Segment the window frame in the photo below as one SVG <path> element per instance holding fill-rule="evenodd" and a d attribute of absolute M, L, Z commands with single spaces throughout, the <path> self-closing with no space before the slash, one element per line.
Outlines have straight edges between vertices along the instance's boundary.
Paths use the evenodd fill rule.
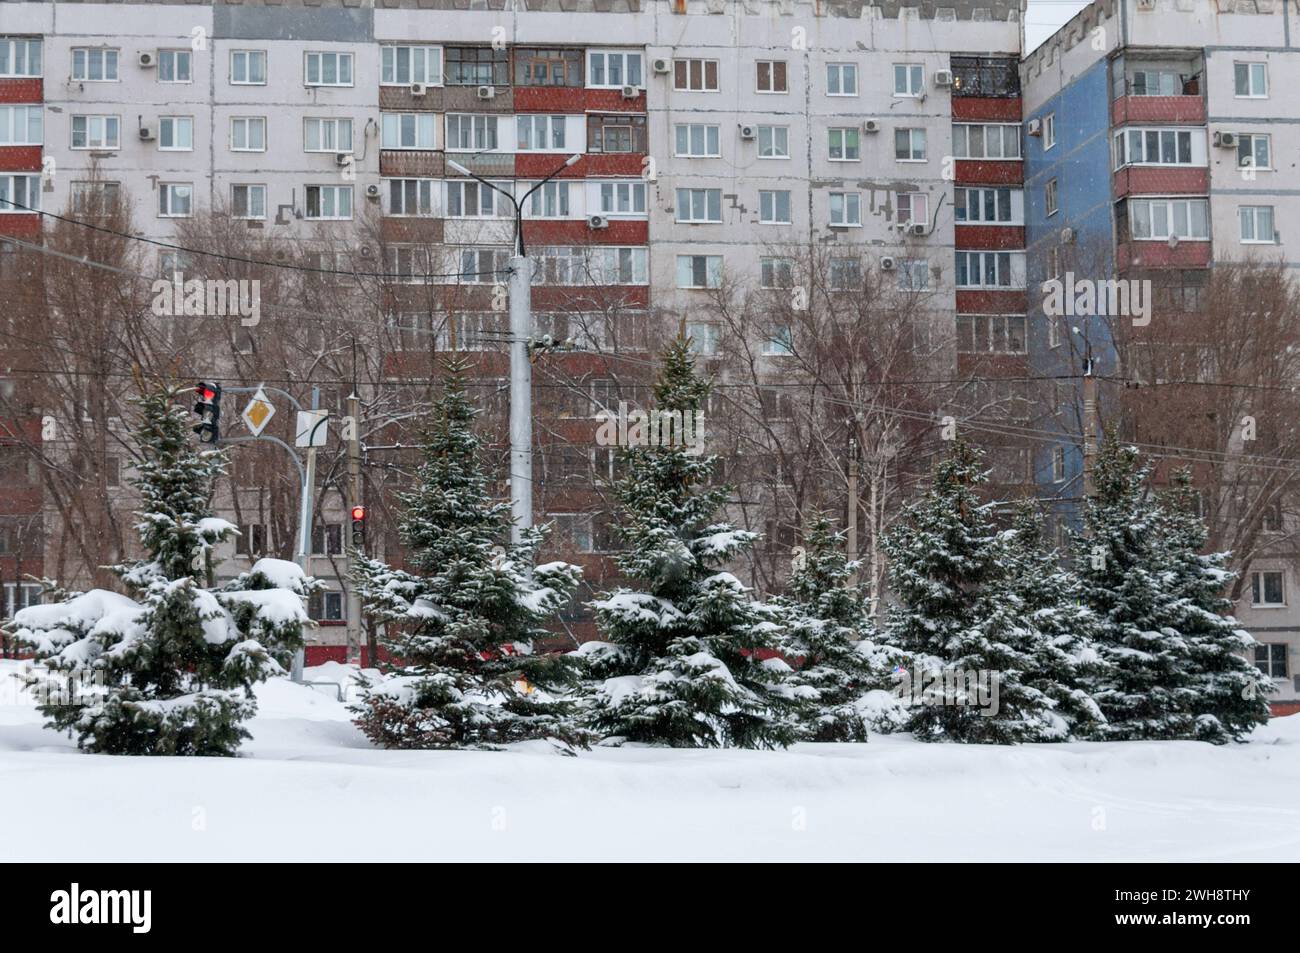
<path fill-rule="evenodd" d="M 17 35 L 0 36 L 0 43 L 7 47 L 5 61 L 11 65 L 8 71 L 0 72 L 0 78 L 17 78 L 21 79 L 32 78 L 43 78 L 44 58 L 43 37 L 37 37 Z M 32 53 L 33 47 L 36 52 L 35 58 L 36 66 L 35 72 L 16 72 L 16 65 L 20 59 L 26 64 L 30 64 L 33 58 Z M 25 51 L 21 58 L 17 53 L 20 43 Z"/>
<path fill-rule="evenodd" d="M 380 86 L 391 88 L 407 88 L 416 84 L 438 87 L 443 85 L 443 46 L 436 44 L 391 43 L 381 43 L 379 47 L 380 53 Z M 398 55 L 399 50 L 408 50 L 407 70 L 411 78 L 404 82 L 396 78 L 399 72 Z M 417 50 L 422 54 L 424 79 L 415 79 L 415 54 Z M 429 79 L 429 63 L 430 53 L 436 54 L 436 79 Z M 392 79 L 384 79 L 391 66 Z M 385 62 L 391 53 L 391 64 Z"/>
<path fill-rule="evenodd" d="M 267 219 L 268 193 L 266 183 L 231 183 L 231 200 L 230 209 L 232 218 L 238 220 L 262 221 Z M 250 197 L 245 199 L 246 211 L 251 204 L 250 200 L 253 189 L 260 189 L 262 198 L 262 211 L 261 215 L 246 214 L 242 215 L 238 214 L 235 193 L 237 189 L 245 189 L 250 191 L 246 194 Z"/>
<path fill-rule="evenodd" d="M 75 46 L 70 49 L 70 72 L 72 80 L 79 83 L 94 82 L 120 82 L 120 67 L 121 51 L 120 47 L 98 46 Z M 89 76 L 92 54 L 99 54 L 101 58 L 101 77 L 97 79 Z M 81 54 L 86 75 L 78 76 L 76 71 L 78 54 Z M 112 55 L 112 78 L 107 78 L 108 56 Z"/>
<path fill-rule="evenodd" d="M 1288 597 L 1285 570 L 1277 569 L 1251 570 L 1251 584 L 1250 588 L 1251 602 L 1251 609 L 1269 609 L 1286 608 L 1288 604 Z M 1267 601 L 1268 597 L 1267 586 L 1265 580 L 1265 576 L 1276 576 L 1279 581 L 1280 601 Z M 1261 597 L 1265 600 L 1260 602 Z"/>
<path fill-rule="evenodd" d="M 437 151 L 437 131 L 435 114 L 430 112 L 385 110 L 381 111 L 380 128 L 380 149 L 387 151 Z M 413 145 L 402 144 L 403 134 L 403 121 L 405 117 L 412 117 Z M 396 129 L 397 144 L 391 144 L 388 139 L 390 124 Z M 421 135 L 424 131 L 428 132 L 428 144 L 422 144 Z M 421 130 L 424 125 L 427 130 Z"/>
<path fill-rule="evenodd" d="M 355 211 L 355 198 L 353 186 L 349 184 L 318 183 L 304 185 L 304 220 L 311 221 L 349 221 L 353 219 Z M 317 203 L 318 214 L 314 215 L 310 214 L 312 201 L 311 194 L 313 190 L 329 190 L 336 196 L 334 201 L 336 212 L 338 205 L 338 196 L 347 194 L 348 215 L 326 215 L 318 213 L 324 208 L 323 191 L 318 192 Z"/>
<path fill-rule="evenodd" d="M 725 264 L 723 255 L 693 254 L 677 254 L 676 259 L 675 279 L 677 288 L 683 290 L 715 290 L 721 287 L 723 271 Z M 682 284 L 682 263 L 687 260 L 691 262 L 690 267 L 690 274 L 693 282 L 697 273 L 696 260 L 701 261 L 705 276 L 703 284 Z M 716 268 L 712 266 L 710 262 L 716 262 Z"/>
<path fill-rule="evenodd" d="M 623 48 L 596 48 L 586 49 L 583 61 L 583 70 L 585 89 L 620 89 L 625 86 L 631 86 L 645 90 L 645 63 L 643 51 Z M 618 57 L 620 64 L 621 79 L 618 83 L 609 81 L 609 62 L 611 57 Z M 593 78 L 596 71 L 593 68 L 595 57 L 600 57 L 603 79 L 598 82 Z M 634 82 L 631 75 L 631 65 L 634 61 L 636 65 L 637 78 Z"/>
<path fill-rule="evenodd" d="M 156 50 L 157 61 L 156 72 L 157 82 L 161 84 L 176 85 L 192 84 L 194 71 L 193 51 L 188 49 L 170 48 Z M 187 78 L 183 79 L 171 78 L 173 79 L 163 79 L 164 60 L 168 57 L 172 58 L 173 63 L 172 70 L 174 75 L 177 67 L 183 58 L 187 65 Z"/>
<path fill-rule="evenodd" d="M 0 136 L 9 135 L 8 139 L 0 138 L 0 146 L 44 146 L 44 108 L 42 104 L 19 103 L 0 103 L 0 115 L 8 116 L 8 123 L 0 122 Z M 30 137 L 34 115 L 37 134 L 34 142 Z M 17 118 L 21 109 L 24 118 L 21 122 L 22 136 L 16 134 L 20 124 Z M 7 130 L 3 129 L 7 125 Z"/>
<path fill-rule="evenodd" d="M 755 93 L 762 95 L 785 95 L 789 93 L 789 75 L 788 60 L 757 59 L 755 63 Z M 770 88 L 765 89 L 762 84 L 763 66 L 767 66 L 767 75 Z M 781 79 L 781 88 L 776 88 L 776 80 L 779 71 Z"/>
<path fill-rule="evenodd" d="M 915 62 L 892 63 L 893 82 L 894 87 L 893 98 L 920 98 L 925 92 L 925 69 L 924 64 Z M 906 90 L 899 92 L 899 69 L 906 70 Z M 914 77 L 916 81 L 916 89 L 912 88 Z"/>
<path fill-rule="evenodd" d="M 826 97 L 859 97 L 861 87 L 858 63 L 850 61 L 835 61 L 826 63 Z M 851 92 L 844 92 L 844 79 L 846 75 L 851 76 L 853 88 Z M 835 85 L 838 87 L 838 91 L 831 91 L 831 82 L 832 70 L 834 70 L 837 77 Z"/>
<path fill-rule="evenodd" d="M 780 226 L 793 224 L 792 219 L 793 200 L 791 190 L 773 189 L 769 190 L 759 190 L 759 224 Z M 779 219 L 779 195 L 785 195 L 786 219 Z M 771 196 L 770 203 L 771 216 L 766 216 L 765 209 L 765 196 Z"/>
<path fill-rule="evenodd" d="M 268 84 L 269 60 L 267 50 L 261 49 L 230 49 L 229 63 L 228 84 L 234 86 L 264 86 Z M 247 79 L 240 80 L 235 78 L 236 74 L 235 62 L 238 55 L 244 57 L 244 72 L 245 76 L 251 75 L 251 65 L 255 57 L 260 57 L 262 79 L 258 81 Z"/>
<path fill-rule="evenodd" d="M 263 153 L 267 151 L 267 116 L 230 116 L 229 146 L 230 152 L 251 153 Z M 236 124 L 245 123 L 245 134 L 246 142 L 251 128 L 250 123 L 261 122 L 261 148 L 253 148 L 246 145 L 241 148 L 236 145 Z"/>
<path fill-rule="evenodd" d="M 833 126 L 827 128 L 827 162 L 861 162 L 861 130 L 855 126 Z M 834 153 L 836 149 L 835 142 L 836 134 L 839 134 L 840 143 L 839 148 L 842 155 L 837 158 Z M 850 133 L 852 137 L 854 155 L 848 156 Z"/>
<path fill-rule="evenodd" d="M 158 182 L 159 200 L 157 204 L 159 218 L 188 218 L 193 216 L 194 210 L 195 191 L 193 183 L 181 182 Z M 171 197 L 174 189 L 189 189 L 188 208 L 184 213 L 178 213 L 171 211 L 173 203 Z M 163 212 L 164 202 L 164 196 L 168 197 L 166 204 L 167 212 Z"/>
<path fill-rule="evenodd" d="M 862 228 L 861 205 L 861 193 L 856 191 L 842 190 L 833 190 L 828 192 L 828 225 L 833 228 Z M 837 197 L 840 201 L 842 221 L 835 221 Z M 852 209 L 855 220 L 850 220 L 849 212 Z"/>
<path fill-rule="evenodd" d="M 673 123 L 673 138 L 674 158 L 721 158 L 720 135 L 720 125 L 705 123 Z M 693 148 L 692 130 L 697 128 L 703 130 L 703 146 L 706 151 L 698 153 L 678 151 L 680 143 L 680 130 L 686 130 L 687 148 Z M 710 131 L 716 146 L 717 152 L 708 152 L 710 136 Z"/>
<path fill-rule="evenodd" d="M 168 115 L 158 117 L 158 128 L 157 147 L 158 151 L 181 152 L 194 152 L 194 137 L 195 125 L 193 116 Z M 178 129 L 188 129 L 188 146 L 164 145 L 164 126 L 171 123 L 171 139 L 175 143 Z"/>
<path fill-rule="evenodd" d="M 1239 205 L 1238 210 L 1239 244 L 1265 245 L 1277 245 L 1276 207 L 1271 205 Z M 1249 211 L 1252 224 L 1252 229 L 1257 237 L 1260 230 L 1261 213 L 1267 213 L 1267 219 L 1271 226 L 1270 237 L 1266 239 L 1245 237 L 1246 215 Z"/>
<path fill-rule="evenodd" d="M 677 92 L 690 92 L 717 93 L 721 92 L 720 74 L 721 70 L 720 60 L 706 57 L 674 57 L 672 61 L 673 65 L 673 90 Z M 692 64 L 699 64 L 699 87 L 692 85 L 694 80 Z M 685 85 L 679 85 L 679 65 L 684 68 L 681 71 L 685 78 Z M 713 85 L 709 86 L 710 72 L 712 75 Z"/>
<path fill-rule="evenodd" d="M 900 127 L 895 130 L 894 156 L 897 163 L 909 163 L 914 164 L 925 163 L 929 161 L 928 152 L 928 136 L 926 127 Z M 908 133 L 908 158 L 899 157 L 898 136 L 903 133 Z M 921 155 L 919 159 L 915 155 L 915 148 L 916 136 L 919 132 L 921 142 Z"/>
<path fill-rule="evenodd" d="M 722 188 L 682 186 L 675 189 L 674 204 L 674 222 L 681 224 L 723 224 L 722 200 Z M 683 204 L 684 193 L 689 217 L 684 217 Z M 709 217 L 716 211 L 716 217 Z M 697 215 L 697 210 L 703 214 Z"/>
<path fill-rule="evenodd" d="M 303 86 L 310 88 L 347 88 L 355 86 L 355 57 L 353 52 L 342 50 L 303 50 Z M 324 57 L 333 57 L 335 77 L 341 75 L 340 65 L 346 61 L 347 65 L 348 81 L 325 82 Z M 318 79 L 314 83 L 311 79 L 312 58 L 317 58 L 317 69 Z"/>
<path fill-rule="evenodd" d="M 303 152 L 314 154 L 352 154 L 355 142 L 353 120 L 349 117 L 332 117 L 304 116 L 302 120 L 303 138 Z M 320 124 L 319 130 L 323 130 L 327 125 L 334 129 L 333 137 L 337 143 L 342 124 L 346 123 L 348 132 L 348 143 L 346 148 L 339 146 L 310 148 L 310 137 L 308 131 L 312 123 Z M 318 132 L 318 139 L 323 141 L 325 137 Z"/>
<path fill-rule="evenodd" d="M 1233 64 L 1234 74 L 1234 98 L 1247 99 L 1265 99 L 1269 98 L 1268 60 L 1234 60 Z M 1262 75 L 1262 92 L 1254 92 L 1254 67 L 1259 67 Z M 1238 82 L 1240 75 L 1239 71 L 1242 67 L 1246 67 L 1246 93 L 1239 92 L 1240 86 Z"/>

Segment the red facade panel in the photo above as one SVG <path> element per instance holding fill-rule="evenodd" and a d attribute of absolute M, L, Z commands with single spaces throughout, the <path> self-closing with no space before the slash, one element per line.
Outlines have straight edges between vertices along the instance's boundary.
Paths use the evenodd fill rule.
<path fill-rule="evenodd" d="M 1019 161 L 1003 160 L 966 160 L 958 159 L 955 164 L 955 185 L 1022 185 L 1024 177 L 1023 163 Z"/>
<path fill-rule="evenodd" d="M 12 78 L 8 79 L 0 79 L 0 102 L 5 104 L 36 103 L 43 102 L 43 80 L 38 78 Z"/>
<path fill-rule="evenodd" d="M 959 223 L 955 229 L 955 246 L 959 249 L 1023 249 L 1025 245 L 1025 230 L 1023 226 L 971 225 L 963 225 Z"/>
<path fill-rule="evenodd" d="M 33 214 L 0 214 L 0 236 L 7 236 L 27 240 L 39 239 L 41 233 L 41 220 L 39 215 Z"/>
<path fill-rule="evenodd" d="M 955 97 L 952 100 L 952 117 L 955 122 L 975 121 L 992 122 L 1010 122 L 1020 124 L 1022 116 L 1022 101 L 1020 97 L 1006 98 Z"/>
<path fill-rule="evenodd" d="M 1212 260 L 1212 244 L 1208 241 L 1183 241 L 1172 247 L 1165 241 L 1132 241 L 1117 244 L 1117 265 L 1120 270 L 1131 268 L 1193 268 L 1208 267 Z"/>
<path fill-rule="evenodd" d="M 580 87 L 566 87 L 546 86 L 534 87 L 516 86 L 513 90 L 514 112 L 555 112 L 559 113 L 612 112 L 645 113 L 647 108 L 644 89 L 632 99 L 624 98 L 620 89 L 588 89 Z"/>
<path fill-rule="evenodd" d="M 1169 122 L 1201 124 L 1206 121 L 1205 100 L 1199 96 L 1124 96 L 1113 101 L 1111 107 L 1112 126 L 1130 122 Z"/>
<path fill-rule="evenodd" d="M 0 147 L 0 171 L 11 172 L 42 172 L 42 146 L 6 146 Z"/>
<path fill-rule="evenodd" d="M 1027 310 L 1027 292 L 1023 290 L 1008 291 L 986 290 L 956 290 L 956 312 L 964 314 L 1024 314 Z"/>
<path fill-rule="evenodd" d="M 570 167 L 564 168 L 557 177 L 572 178 L 581 178 L 593 176 L 603 176 L 640 177 L 643 172 L 646 156 L 641 153 L 621 154 L 583 154 L 579 161 Z M 516 153 L 515 158 L 515 174 L 524 178 L 542 178 L 555 171 L 567 158 L 565 154 L 549 153 Z"/>
<path fill-rule="evenodd" d="M 533 311 L 564 311 L 583 310 L 582 299 L 590 299 L 593 308 L 614 300 L 624 309 L 635 309 L 648 307 L 650 295 L 648 286 L 626 286 L 604 287 L 534 286 L 532 294 Z"/>
<path fill-rule="evenodd" d="M 648 241 L 648 220 L 618 220 L 610 220 L 608 227 L 603 229 L 590 229 L 585 220 L 537 220 L 524 222 L 524 238 L 526 244 L 555 245 L 579 245 L 590 244 L 613 245 L 646 245 Z"/>
<path fill-rule="evenodd" d="M 1200 195 L 1207 194 L 1209 189 L 1209 173 L 1207 168 L 1183 168 L 1130 166 L 1117 171 L 1114 176 L 1114 194 L 1117 199 L 1132 194 L 1183 194 Z"/>

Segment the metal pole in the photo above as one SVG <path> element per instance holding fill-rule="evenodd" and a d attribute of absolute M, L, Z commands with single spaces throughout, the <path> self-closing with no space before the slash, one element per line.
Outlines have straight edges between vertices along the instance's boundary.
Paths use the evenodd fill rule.
<path fill-rule="evenodd" d="M 850 562 L 856 561 L 858 557 L 858 486 L 859 472 L 856 448 L 856 439 L 850 436 L 848 450 L 849 457 L 847 466 L 848 482 L 847 531 L 847 556 Z M 856 582 L 858 574 L 856 571 L 853 578 Z"/>
<path fill-rule="evenodd" d="M 299 564 L 305 575 L 310 575 L 310 563 L 314 486 L 316 465 L 316 447 L 309 447 L 307 451 L 307 463 L 302 488 L 299 535 Z M 291 667 L 291 677 L 296 682 L 302 683 L 305 658 L 305 649 L 299 648 L 294 655 Z M 313 387 L 311 409 L 318 410 L 320 403 L 320 391 L 318 387 Z"/>
<path fill-rule="evenodd" d="M 509 307 L 511 336 L 510 351 L 511 386 L 510 395 L 510 481 L 513 519 L 511 531 L 512 542 L 517 545 L 522 541 L 524 530 L 533 527 L 531 368 L 528 345 L 532 332 L 531 301 L 532 261 L 520 252 L 518 237 L 515 254 L 509 261 Z"/>
<path fill-rule="evenodd" d="M 360 426 L 359 397 L 353 392 L 347 399 L 347 415 L 352 428 L 347 447 L 349 497 L 348 509 L 361 504 L 360 457 L 360 445 L 359 434 Z M 355 580 L 350 578 L 348 584 L 346 631 L 347 635 L 347 660 L 349 664 L 360 664 L 360 645 L 361 603 Z"/>
<path fill-rule="evenodd" d="M 1097 447 L 1097 396 L 1096 379 L 1093 375 L 1092 360 L 1090 350 L 1085 358 L 1083 384 L 1083 436 L 1084 496 L 1089 497 L 1094 495 L 1094 485 L 1093 470 Z"/>

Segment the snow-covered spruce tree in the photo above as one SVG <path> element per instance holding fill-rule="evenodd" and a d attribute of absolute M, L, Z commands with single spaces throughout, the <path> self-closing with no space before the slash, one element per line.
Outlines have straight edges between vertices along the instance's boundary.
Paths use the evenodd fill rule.
<path fill-rule="evenodd" d="M 1038 503 L 1027 499 L 1018 507 L 1012 527 L 1003 533 L 1002 592 L 995 603 L 999 610 L 1008 614 L 1019 644 L 1031 659 L 1032 667 L 1025 674 L 1026 683 L 1052 700 L 1034 739 L 1047 742 L 1090 736 L 1105 718 L 1084 685 L 1093 684 L 1106 669 L 1092 641 L 1097 625 L 1093 612 L 1081 603 L 1079 578 L 1070 569 L 1061 565 L 1060 554 L 1044 545 L 1043 516 Z"/>
<path fill-rule="evenodd" d="M 547 738 L 585 746 L 586 736 L 569 715 L 569 705 L 550 694 L 577 680 L 572 660 L 560 654 L 533 654 L 534 639 L 545 634 L 543 622 L 566 604 L 579 581 L 580 569 L 562 562 L 533 567 L 540 534 L 532 532 L 520 547 L 509 544 L 510 505 L 492 500 L 472 422 L 477 413 L 468 400 L 462 379 L 467 365 L 451 361 L 444 390 L 436 402 L 422 443 L 423 460 L 414 477 L 414 489 L 397 497 L 404 512 L 398 526 L 408 569 L 394 568 L 376 559 L 359 558 L 355 579 L 366 612 L 386 628 L 381 642 L 393 667 L 390 678 L 369 687 L 355 709 L 358 727 L 377 745 L 394 748 L 490 748 L 523 740 Z"/>
<path fill-rule="evenodd" d="M 1137 448 L 1121 444 L 1113 430 L 1101 442 L 1093 470 L 1094 495 L 1084 503 L 1084 531 L 1075 546 L 1075 570 L 1080 579 L 1082 600 L 1098 617 L 1095 644 L 1108 669 L 1089 687 L 1107 721 L 1096 731 L 1097 738 L 1110 740 L 1194 738 L 1197 693 L 1189 643 L 1171 623 L 1177 614 L 1172 604 L 1178 597 L 1165 535 L 1170 529 L 1164 511 L 1147 487 L 1148 468 L 1139 464 Z"/>
<path fill-rule="evenodd" d="M 828 516 L 818 511 L 810 520 L 804 540 L 802 556 L 790 578 L 786 594 L 774 600 L 783 626 L 782 653 L 796 669 L 790 680 L 799 703 L 800 736 L 808 741 L 866 741 L 869 728 L 878 726 L 879 708 L 867 694 L 887 697 L 896 683 L 894 672 L 905 660 L 904 652 L 875 642 L 875 630 L 863 588 L 852 580 L 860 564 L 848 560 L 843 549 L 843 534 L 835 532 Z"/>
<path fill-rule="evenodd" d="M 976 490 L 985 480 L 978 451 L 958 439 L 947 456 L 936 466 L 931 485 L 921 498 L 910 504 L 885 538 L 891 591 L 896 601 L 888 610 L 885 641 L 913 655 L 913 670 L 904 676 L 901 687 L 913 707 L 907 726 L 919 740 L 1000 743 L 1013 743 L 1035 739 L 1051 702 L 1043 692 L 1025 683 L 1026 673 L 1033 670 L 1033 658 L 1024 648 L 1016 617 L 998 604 L 1005 590 L 1003 579 L 1005 549 L 991 520 L 992 504 L 981 503 Z"/>
<path fill-rule="evenodd" d="M 267 558 L 222 589 L 208 588 L 213 546 L 237 534 L 234 525 L 209 515 L 213 480 L 224 470 L 222 453 L 198 450 L 192 443 L 187 412 L 175 403 L 181 392 L 161 387 L 139 399 L 140 422 L 133 436 L 139 456 L 133 485 L 140 493 L 138 532 L 146 559 L 113 568 L 129 594 L 97 590 L 71 596 L 63 602 L 26 608 L 14 619 L 18 638 L 31 646 L 48 673 L 31 677 L 30 685 L 48 701 L 39 707 L 51 727 L 75 733 L 83 750 L 115 754 L 233 755 L 248 733 L 240 724 L 256 712 L 252 684 L 282 670 L 275 657 L 287 658 L 302 642 L 304 628 L 311 625 L 302 602 L 314 585 L 294 564 Z M 69 700 L 68 679 L 84 687 Z"/>
<path fill-rule="evenodd" d="M 1178 598 L 1169 605 L 1166 625 L 1180 633 L 1190 653 L 1190 686 L 1193 691 L 1194 737 L 1217 744 L 1239 739 L 1270 719 L 1267 695 L 1274 690 L 1271 681 L 1243 655 L 1257 643 L 1229 614 L 1233 604 L 1223 594 L 1237 576 L 1226 568 L 1230 553 L 1203 553 L 1208 537 L 1205 521 L 1197 515 L 1190 476 L 1185 470 L 1175 474 L 1171 488 L 1160 496 L 1165 528 L 1161 535 L 1170 561 L 1173 588 Z"/>
<path fill-rule="evenodd" d="M 768 748 L 790 744 L 797 736 L 787 664 L 775 657 L 760 658 L 777 644 L 773 609 L 753 601 L 739 579 L 719 567 L 747 551 L 757 537 L 716 519 L 732 488 L 708 485 L 717 458 L 694 453 L 680 442 L 628 448 L 619 455 L 624 475 L 615 487 L 625 551 L 618 557 L 621 571 L 638 589 L 618 588 L 593 603 L 605 642 L 588 642 L 580 649 L 592 679 L 585 684 L 588 723 L 606 738 L 679 747 L 724 747 Z M 662 373 L 653 390 L 658 413 L 691 414 L 703 407 L 709 384 L 697 375 L 688 342 L 678 339 L 665 350 Z"/>

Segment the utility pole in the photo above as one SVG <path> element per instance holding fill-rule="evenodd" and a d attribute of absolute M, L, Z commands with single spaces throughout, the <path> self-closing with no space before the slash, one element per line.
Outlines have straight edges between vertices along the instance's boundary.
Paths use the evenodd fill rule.
<path fill-rule="evenodd" d="M 352 508 L 361 504 L 360 417 L 358 395 L 354 392 L 347 397 L 347 421 L 351 426 L 350 436 L 347 442 L 347 459 L 349 498 L 346 508 L 351 512 Z M 348 579 L 348 589 L 346 619 L 347 659 L 348 664 L 360 664 L 361 603 L 355 579 Z"/>
<path fill-rule="evenodd" d="M 306 456 L 306 463 L 301 504 L 299 543 L 299 564 L 304 574 L 310 576 L 310 566 L 317 450 L 314 446 L 308 446 Z M 293 681 L 302 683 L 305 658 L 305 650 L 300 648 L 295 651 L 291 666 L 291 676 Z M 311 410 L 318 410 L 320 406 L 320 388 L 313 385 L 312 392 Z"/>
<path fill-rule="evenodd" d="M 1093 373 L 1093 362 L 1090 346 L 1084 359 L 1083 390 L 1083 439 L 1084 493 L 1085 497 L 1092 497 L 1095 491 L 1093 473 L 1094 462 L 1097 450 L 1097 392 L 1096 379 Z"/>
<path fill-rule="evenodd" d="M 850 561 L 856 561 L 858 554 L 858 488 L 859 472 L 856 437 L 851 435 L 848 443 L 847 486 L 848 500 L 846 517 L 847 537 L 847 556 Z M 855 570 L 854 577 L 855 582 L 858 574 Z"/>

